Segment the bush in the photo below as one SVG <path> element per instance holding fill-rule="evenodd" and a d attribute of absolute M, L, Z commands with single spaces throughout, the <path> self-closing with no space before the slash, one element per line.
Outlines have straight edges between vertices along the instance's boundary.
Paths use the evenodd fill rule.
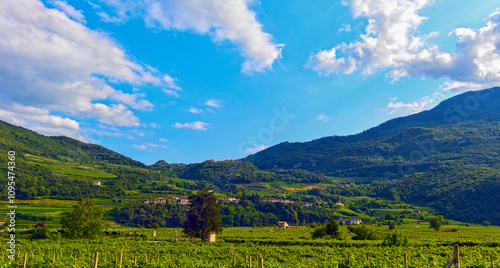
<path fill-rule="evenodd" d="M 356 240 L 374 240 L 378 239 L 377 235 L 371 230 L 369 229 L 364 225 L 356 226 L 352 226 L 352 225 L 348 227 L 349 231 L 350 231 L 356 235 L 351 239 Z"/>
<path fill-rule="evenodd" d="M 382 246 L 407 246 L 409 243 L 408 237 L 403 234 L 396 231 L 392 234 L 390 234 L 386 235 L 383 242 L 382 241 Z"/>
<path fill-rule="evenodd" d="M 51 235 L 49 230 L 45 228 L 36 228 L 33 232 L 30 238 L 33 239 L 46 239 L 51 238 Z"/>

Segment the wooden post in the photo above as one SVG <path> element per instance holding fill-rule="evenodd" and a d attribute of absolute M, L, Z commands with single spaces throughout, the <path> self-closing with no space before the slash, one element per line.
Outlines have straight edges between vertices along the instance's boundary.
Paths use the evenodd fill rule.
<path fill-rule="evenodd" d="M 408 268 L 407 263 L 407 253 L 404 253 L 404 267 L 407 268 Z"/>
<path fill-rule="evenodd" d="M 120 252 L 120 263 L 119 267 L 121 268 L 122 266 L 122 264 L 123 252 Z"/>
<path fill-rule="evenodd" d="M 24 256 L 24 261 L 23 268 L 26 268 L 27 260 L 27 253 L 25 253 Z"/>
<path fill-rule="evenodd" d="M 454 246 L 454 262 L 455 268 L 460 268 L 459 253 L 459 246 L 460 245 L 456 244 Z"/>
<path fill-rule="evenodd" d="M 493 255 L 490 255 L 491 267 L 494 268 L 494 266 Z"/>
<path fill-rule="evenodd" d="M 348 264 L 350 264 L 350 255 L 349 253 L 347 257 L 349 258 L 347 258 L 348 260 Z"/>
<path fill-rule="evenodd" d="M 94 264 L 94 268 L 97 268 L 98 266 L 98 259 L 99 253 L 97 252 L 95 253 Z"/>
<path fill-rule="evenodd" d="M 249 268 L 253 267 L 252 266 L 251 256 L 250 255 L 248 260 Z"/>
<path fill-rule="evenodd" d="M 367 252 L 366 257 L 368 266 L 370 264 L 369 255 Z"/>
<path fill-rule="evenodd" d="M 259 268 L 263 268 L 263 259 L 261 255 L 259 255 Z"/>

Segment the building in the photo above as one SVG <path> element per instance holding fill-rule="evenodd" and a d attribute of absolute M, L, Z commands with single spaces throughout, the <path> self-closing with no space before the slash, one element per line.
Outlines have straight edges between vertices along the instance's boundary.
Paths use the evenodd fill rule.
<path fill-rule="evenodd" d="M 164 204 L 165 204 L 169 201 L 167 200 L 169 199 L 160 197 L 158 198 L 152 199 L 148 199 L 144 202 L 146 203 L 150 203 L 159 204 L 157 203 Z"/>
<path fill-rule="evenodd" d="M 210 243 L 212 243 L 216 242 L 216 233 L 214 232 L 210 232 L 207 236 L 207 237 L 206 241 Z"/>
<path fill-rule="evenodd" d="M 188 196 L 181 196 L 179 199 L 180 204 L 189 204 L 189 200 Z"/>
<path fill-rule="evenodd" d="M 100 186 L 101 184 L 101 182 L 99 181 L 93 181 L 93 185 Z"/>
<path fill-rule="evenodd" d="M 340 206 L 344 206 L 344 204 L 339 202 L 337 203 L 335 203 L 335 205 Z"/>
<path fill-rule="evenodd" d="M 296 201 L 284 199 L 269 198 L 266 198 L 262 199 L 262 202 L 277 203 L 275 202 L 288 203 L 296 203 Z"/>
<path fill-rule="evenodd" d="M 288 226 L 289 227 L 288 223 L 285 221 L 279 221 L 278 224 L 279 228 L 284 228 L 285 230 Z"/>
<path fill-rule="evenodd" d="M 357 218 L 349 219 L 345 219 L 341 218 L 337 220 L 339 223 L 350 224 L 361 224 L 362 220 Z"/>

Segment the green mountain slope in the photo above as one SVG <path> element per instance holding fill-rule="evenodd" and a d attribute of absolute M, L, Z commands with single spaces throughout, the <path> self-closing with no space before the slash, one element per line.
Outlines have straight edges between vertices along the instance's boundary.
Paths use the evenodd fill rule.
<path fill-rule="evenodd" d="M 62 136 L 52 137 L 48 137 L 27 129 L 9 124 L 0 120 L 0 150 L 4 152 L 11 150 L 15 150 L 19 157 L 23 157 L 24 154 L 28 154 L 50 158 L 68 162 L 89 163 L 104 163 L 126 165 L 137 167 L 147 167 L 143 163 L 139 162 L 99 145 L 84 143 L 77 140 Z"/>
<path fill-rule="evenodd" d="M 499 180 L 500 168 L 500 88 L 465 93 L 446 100 L 431 110 L 408 116 L 394 119 L 359 134 L 342 137 L 328 137 L 302 143 L 281 143 L 244 159 L 265 170 L 298 168 L 329 176 L 374 178 L 388 180 L 388 188 L 381 195 L 415 204 L 431 206 L 446 216 L 461 220 L 471 220 L 477 222 L 488 220 L 500 225 L 500 184 Z"/>
<path fill-rule="evenodd" d="M 387 172 L 404 175 L 412 172 L 400 172 L 408 169 L 407 165 L 416 165 L 415 169 L 426 169 L 438 163 L 437 161 L 473 161 L 477 164 L 493 164 L 499 160 L 488 156 L 494 157 L 500 146 L 500 141 L 497 137 L 498 125 L 500 121 L 500 88 L 493 88 L 488 90 L 476 92 L 468 92 L 444 101 L 431 110 L 408 116 L 394 119 L 356 135 L 327 137 L 303 143 L 281 143 L 243 159 L 253 163 L 258 167 L 265 170 L 276 168 L 285 169 L 298 168 L 319 173 L 335 176 L 368 176 L 381 177 L 386 176 Z M 480 159 L 475 158 L 480 155 Z"/>

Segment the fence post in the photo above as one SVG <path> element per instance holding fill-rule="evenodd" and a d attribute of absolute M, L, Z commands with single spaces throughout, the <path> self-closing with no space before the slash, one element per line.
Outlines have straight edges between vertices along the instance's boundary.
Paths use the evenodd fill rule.
<path fill-rule="evenodd" d="M 252 267 L 251 255 L 250 257 L 249 255 L 248 263 L 250 268 Z"/>
<path fill-rule="evenodd" d="M 404 264 L 405 268 L 408 268 L 407 261 L 407 253 L 404 253 Z"/>
<path fill-rule="evenodd" d="M 460 245 L 456 244 L 454 246 L 454 262 L 455 268 L 460 268 L 459 255 L 459 246 Z"/>
<path fill-rule="evenodd" d="M 491 267 L 494 268 L 494 266 L 493 255 L 490 255 Z"/>
<path fill-rule="evenodd" d="M 27 260 L 27 253 L 25 253 L 24 257 L 24 261 L 23 268 L 26 268 Z"/>
<path fill-rule="evenodd" d="M 99 254 L 97 251 L 95 254 L 94 264 L 94 268 L 97 268 L 98 266 L 98 258 Z"/>
<path fill-rule="evenodd" d="M 263 259 L 261 255 L 259 255 L 259 268 L 263 268 Z"/>
<path fill-rule="evenodd" d="M 119 267 L 121 268 L 122 266 L 122 262 L 123 252 L 120 252 L 120 263 Z"/>

